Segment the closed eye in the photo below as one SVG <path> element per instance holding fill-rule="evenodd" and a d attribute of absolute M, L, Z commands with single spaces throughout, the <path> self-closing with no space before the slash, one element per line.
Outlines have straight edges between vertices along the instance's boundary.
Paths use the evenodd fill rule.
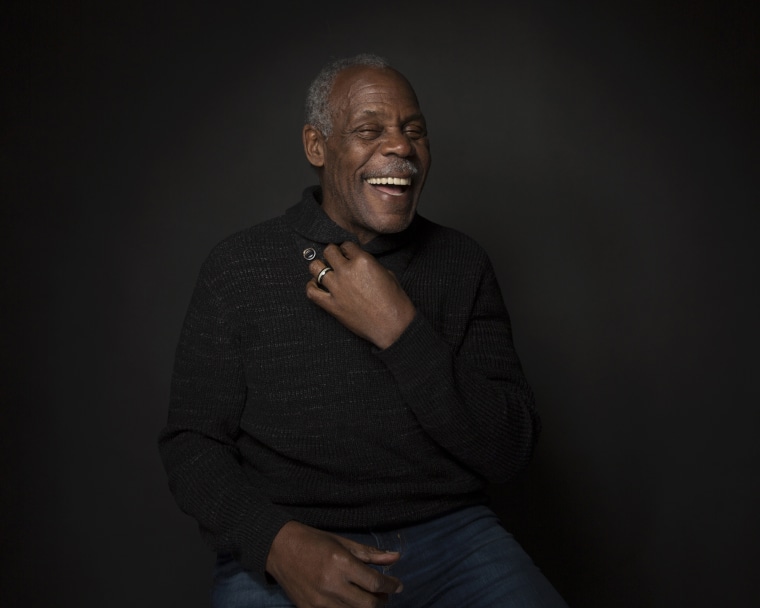
<path fill-rule="evenodd" d="M 380 136 L 383 130 L 381 126 L 376 124 L 364 124 L 356 128 L 355 128 L 353 132 L 362 138 L 367 139 L 374 139 Z"/>
<path fill-rule="evenodd" d="M 382 131 L 377 129 L 363 129 L 356 132 L 361 137 L 367 139 L 375 139 L 381 135 Z"/>
<path fill-rule="evenodd" d="M 405 127 L 404 132 L 409 138 L 414 139 L 419 139 L 424 137 L 428 134 L 424 128 L 416 126 Z"/>

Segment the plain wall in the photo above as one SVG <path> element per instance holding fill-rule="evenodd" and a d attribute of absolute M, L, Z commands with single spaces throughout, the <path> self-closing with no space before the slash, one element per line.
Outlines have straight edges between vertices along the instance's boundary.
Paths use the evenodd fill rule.
<path fill-rule="evenodd" d="M 758 606 L 760 447 L 757 262 L 760 74 L 755 3 L 632 3 L 632 7 L 561 2 L 387 2 L 379 5 L 286 2 L 262 3 L 12 3 L 3 10 L 2 245 L 2 447 L 0 451 L 0 606 L 207 607 L 212 555 L 170 495 L 155 443 L 166 416 L 174 347 L 200 264 L 213 245 L 231 232 L 281 213 L 315 180 L 300 146 L 303 95 L 310 80 L 326 59 L 366 51 L 383 54 L 411 79 L 427 116 L 434 161 L 419 212 L 436 221 L 459 228 L 484 244 L 496 266 L 526 373 L 536 393 L 545 428 L 534 462 L 516 482 L 493 489 L 494 503 L 506 524 L 573 607 Z"/>

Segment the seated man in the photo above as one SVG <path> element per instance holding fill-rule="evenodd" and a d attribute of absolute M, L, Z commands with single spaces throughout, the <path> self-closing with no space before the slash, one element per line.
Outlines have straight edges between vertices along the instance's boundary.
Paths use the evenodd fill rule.
<path fill-rule="evenodd" d="M 202 534 L 218 555 L 213 594 L 214 606 L 376 606 L 387 602 L 402 607 L 566 606 L 561 598 L 487 506 L 486 483 L 508 481 L 529 462 L 539 433 L 539 419 L 511 337 L 510 323 L 492 266 L 483 250 L 467 236 L 424 219 L 415 212 L 431 161 L 425 118 L 409 81 L 379 57 L 362 55 L 325 66 L 309 88 L 303 142 L 306 157 L 317 173 L 320 185 L 305 190 L 302 201 L 279 216 L 231 236 L 216 246 L 202 266 L 177 348 L 168 421 L 158 440 L 172 491 L 180 507 L 198 521 Z"/>

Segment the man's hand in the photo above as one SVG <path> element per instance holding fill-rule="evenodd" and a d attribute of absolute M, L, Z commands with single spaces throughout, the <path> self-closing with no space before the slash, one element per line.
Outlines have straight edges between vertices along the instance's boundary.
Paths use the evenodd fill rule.
<path fill-rule="evenodd" d="M 277 581 L 291 600 L 300 608 L 325 607 L 376 607 L 384 605 L 388 594 L 401 592 L 402 588 L 401 582 L 396 578 L 383 574 L 365 564 L 388 566 L 396 562 L 401 555 L 357 543 L 348 539 L 292 521 L 285 524 L 273 541 L 267 560 L 266 569 Z"/>
<path fill-rule="evenodd" d="M 403 332 L 415 316 L 415 307 L 392 272 L 386 269 L 371 255 L 352 242 L 346 242 L 339 246 L 329 244 L 324 251 L 324 262 L 318 259 L 311 262 L 309 269 L 314 278 L 307 283 L 307 296 L 354 333 L 383 349 L 391 345 Z M 326 265 L 334 269 L 322 277 L 322 290 L 315 279 Z"/>

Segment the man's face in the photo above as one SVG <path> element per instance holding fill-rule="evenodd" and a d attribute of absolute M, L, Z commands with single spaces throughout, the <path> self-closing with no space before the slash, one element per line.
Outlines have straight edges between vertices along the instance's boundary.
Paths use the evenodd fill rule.
<path fill-rule="evenodd" d="M 337 76 L 330 98 L 333 123 L 332 134 L 325 140 L 321 180 L 323 189 L 323 210 L 339 225 L 358 236 L 362 244 L 380 234 L 397 233 L 407 228 L 413 219 L 430 164 L 430 156 L 426 125 L 413 90 L 405 79 L 394 70 L 363 67 L 346 69 Z"/>

